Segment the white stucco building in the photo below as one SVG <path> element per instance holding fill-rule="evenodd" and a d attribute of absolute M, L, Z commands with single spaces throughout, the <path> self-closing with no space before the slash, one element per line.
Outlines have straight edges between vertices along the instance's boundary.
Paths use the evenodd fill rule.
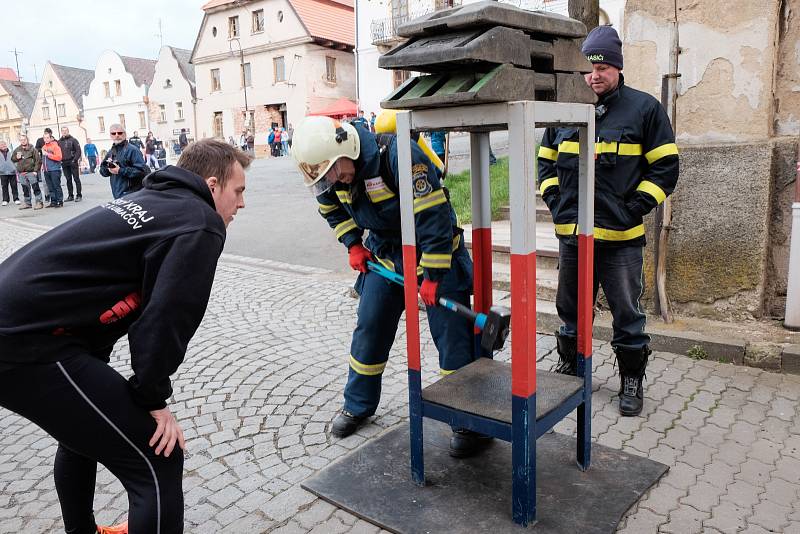
<path fill-rule="evenodd" d="M 195 138 L 197 128 L 195 108 L 196 102 L 194 66 L 189 63 L 191 51 L 164 45 L 160 51 L 148 96 L 149 128 L 159 140 L 163 141 L 168 157 L 173 155 L 173 146 L 178 140 L 181 129 L 185 129 L 189 139 Z"/>
<path fill-rule="evenodd" d="M 108 50 L 101 54 L 98 59 L 88 93 L 83 99 L 84 117 L 85 126 L 89 136 L 101 151 L 111 146 L 109 126 L 116 123 L 122 124 L 130 138 L 136 130 L 143 139 L 151 125 L 147 104 L 148 92 L 154 76 L 156 61 L 147 59 L 121 56 L 114 51 Z"/>
<path fill-rule="evenodd" d="M 354 101 L 356 96 L 355 61 L 352 51 L 355 43 L 353 0 L 212 0 L 203 6 L 205 13 L 192 54 L 191 60 L 195 67 L 197 99 L 197 138 L 214 137 L 238 140 L 244 128 L 253 126 L 258 154 L 264 154 L 269 129 L 273 125 L 284 126 L 298 121 L 308 113 L 324 108 L 343 97 Z"/>
<path fill-rule="evenodd" d="M 360 0 L 356 4 L 357 30 L 356 50 L 358 81 L 358 106 L 367 113 L 380 111 L 380 101 L 412 74 L 405 71 L 392 71 L 380 69 L 377 62 L 380 56 L 405 40 L 396 35 L 396 28 L 408 21 L 431 12 L 459 5 L 473 3 L 479 0 Z M 625 0 L 600 0 L 600 24 L 613 24 L 621 35 Z M 529 10 L 544 10 L 567 15 L 568 0 L 504 0 L 509 4 Z"/>
<path fill-rule="evenodd" d="M 32 142 L 42 136 L 44 128 L 50 128 L 57 139 L 60 135 L 60 128 L 65 126 L 69 128 L 71 135 L 79 141 L 82 147 L 85 143 L 87 135 L 85 120 L 83 113 L 83 98 L 88 91 L 94 72 L 90 70 L 64 66 L 48 62 L 45 66 L 42 76 L 33 104 L 28 127 L 28 134 Z"/>

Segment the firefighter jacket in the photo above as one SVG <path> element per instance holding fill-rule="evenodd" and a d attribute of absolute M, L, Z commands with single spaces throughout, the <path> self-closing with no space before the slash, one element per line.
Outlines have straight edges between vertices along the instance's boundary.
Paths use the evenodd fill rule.
<path fill-rule="evenodd" d="M 594 241 L 600 246 L 642 246 L 646 243 L 643 217 L 673 192 L 677 182 L 679 171 L 678 151 L 668 117 L 659 102 L 650 95 L 624 85 L 624 79 L 622 75 L 617 89 L 601 97 L 596 105 Z M 577 233 L 579 141 L 578 128 L 547 128 L 538 152 L 539 190 L 552 215 L 557 236 L 562 240 L 575 243 Z"/>
<path fill-rule="evenodd" d="M 327 192 L 317 197 L 319 212 L 333 229 L 338 240 L 348 248 L 361 242 L 365 230 L 370 230 L 364 245 L 370 250 L 377 261 L 395 272 L 402 273 L 402 250 L 400 204 L 396 137 L 392 135 L 381 135 L 381 147 L 375 135 L 355 124 L 360 142 L 360 157 L 355 161 L 356 175 L 351 184 L 337 183 Z M 456 226 L 456 218 L 440 180 L 438 171 L 416 143 L 411 143 L 412 167 L 413 210 L 415 218 L 418 273 L 433 281 L 440 281 L 451 267 L 453 253 L 458 247 L 463 231 Z"/>

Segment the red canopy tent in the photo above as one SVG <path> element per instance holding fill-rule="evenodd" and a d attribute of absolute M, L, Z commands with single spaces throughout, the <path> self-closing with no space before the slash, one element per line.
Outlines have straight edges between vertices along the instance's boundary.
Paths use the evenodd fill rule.
<path fill-rule="evenodd" d="M 328 116 L 334 118 L 340 118 L 348 116 L 353 117 L 357 116 L 358 109 L 357 104 L 343 97 L 326 107 L 309 113 L 309 115 L 320 116 Z"/>

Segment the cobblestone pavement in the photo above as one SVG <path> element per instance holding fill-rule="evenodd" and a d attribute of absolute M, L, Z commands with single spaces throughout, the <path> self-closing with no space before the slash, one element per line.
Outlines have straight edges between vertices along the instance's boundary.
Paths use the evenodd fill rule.
<path fill-rule="evenodd" d="M 193 533 L 361 533 L 378 532 L 377 528 L 318 499 L 299 487 L 304 478 L 406 418 L 407 404 L 404 340 L 401 333 L 386 369 L 382 402 L 377 416 L 354 436 L 341 440 L 329 436 L 329 424 L 341 403 L 351 331 L 355 323 L 356 301 L 349 297 L 349 288 L 318 270 L 225 255 L 220 265 L 207 315 L 174 381 L 173 408 L 188 437 L 185 480 L 186 531 Z M 626 533 L 800 532 L 800 377 L 692 359 L 676 354 L 656 353 L 649 368 L 644 416 L 621 419 L 616 410 L 617 379 L 608 344 L 596 343 L 592 437 L 599 443 L 669 464 L 670 472 L 630 510 L 619 529 Z M 60 511 L 51 476 L 55 442 L 28 422 L 0 408 L 0 533 L 61 532 Z M 120 484 L 106 470 L 100 470 L 95 503 L 99 521 L 109 523 L 125 517 L 127 500 Z M 0 259 L 42 232 L 37 227 L 0 220 Z M 436 380 L 437 359 L 429 340 L 423 346 L 424 383 Z M 128 345 L 123 340 L 116 349 L 111 362 L 123 375 L 130 375 Z M 548 366 L 554 361 L 552 336 L 538 337 L 539 366 Z M 561 422 L 556 430 L 571 434 L 575 427 L 574 419 Z M 430 338 L 423 323 L 424 340 Z"/>

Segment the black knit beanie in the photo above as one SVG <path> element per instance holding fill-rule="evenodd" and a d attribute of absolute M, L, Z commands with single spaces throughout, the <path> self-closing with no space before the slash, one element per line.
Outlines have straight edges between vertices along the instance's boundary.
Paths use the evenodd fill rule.
<path fill-rule="evenodd" d="M 589 61 L 593 63 L 605 63 L 614 66 L 621 70 L 623 69 L 622 43 L 615 29 L 610 26 L 598 26 L 591 31 L 584 42 L 581 50 L 586 56 Z"/>

